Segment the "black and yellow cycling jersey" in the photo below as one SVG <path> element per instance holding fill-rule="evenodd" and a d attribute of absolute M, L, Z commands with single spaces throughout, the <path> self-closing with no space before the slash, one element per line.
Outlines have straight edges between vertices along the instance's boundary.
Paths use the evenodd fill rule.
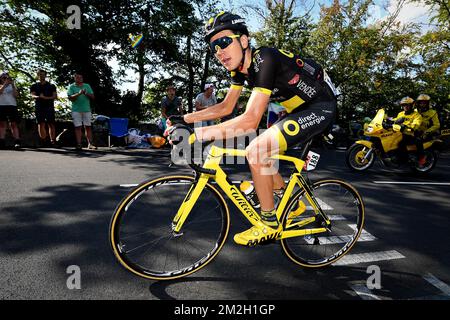
<path fill-rule="evenodd" d="M 269 95 L 272 102 L 277 102 L 286 109 L 287 114 L 269 128 L 277 139 L 280 151 L 285 151 L 294 145 L 303 143 L 330 128 L 335 119 L 336 109 L 336 91 L 329 77 L 320 65 L 311 59 L 306 59 L 288 52 L 272 48 L 263 47 L 252 51 L 252 61 L 247 75 L 237 72 L 232 72 L 232 86 L 242 87 L 245 81 L 255 90 Z"/>
<path fill-rule="evenodd" d="M 248 75 L 237 72 L 231 72 L 231 79 L 232 87 L 243 87 L 245 80 L 252 89 L 270 95 L 271 102 L 276 102 L 283 106 L 286 110 L 289 113 L 307 102 L 327 101 L 335 99 L 336 91 L 328 76 L 321 66 L 312 59 L 301 57 L 292 53 L 274 48 L 262 47 L 252 51 L 252 61 L 248 71 Z"/>

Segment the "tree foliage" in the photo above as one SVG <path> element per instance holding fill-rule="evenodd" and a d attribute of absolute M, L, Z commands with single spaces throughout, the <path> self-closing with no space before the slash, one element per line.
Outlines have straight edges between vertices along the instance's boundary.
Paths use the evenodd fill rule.
<path fill-rule="evenodd" d="M 211 55 L 203 41 L 203 22 L 213 13 L 225 9 L 218 0 L 108 0 L 55 0 L 0 0 L 1 23 L 0 28 L 0 68 L 10 70 L 18 79 L 21 96 L 21 108 L 31 114 L 31 103 L 28 99 L 28 89 L 39 66 L 50 71 L 52 81 L 64 88 L 71 82 L 73 70 L 81 70 L 96 92 L 95 112 L 113 116 L 124 116 L 136 121 L 157 117 L 166 85 L 172 83 L 178 87 L 177 94 L 183 97 L 185 109 L 192 111 L 194 98 L 206 82 L 214 82 L 221 95 L 229 85 L 228 74 Z M 430 94 L 438 109 L 448 103 L 450 87 L 449 71 L 450 51 L 450 13 L 448 0 L 421 0 L 432 8 L 431 27 L 424 33 L 417 25 L 400 23 L 397 18 L 400 8 L 409 0 L 398 0 L 398 9 L 375 23 L 370 15 L 375 0 L 334 0 L 330 5 L 322 5 L 318 19 L 313 21 L 311 14 L 312 6 L 296 0 L 265 0 L 264 8 L 248 4 L 238 8 L 248 16 L 258 16 L 263 23 L 259 30 L 250 30 L 258 46 L 273 46 L 314 58 L 324 66 L 341 93 L 339 100 L 339 118 L 343 122 L 372 115 L 379 106 L 398 110 L 397 101 L 406 94 L 415 97 L 422 92 Z M 81 29 L 68 29 L 66 23 L 68 17 L 67 8 L 70 4 L 79 6 L 82 12 Z M 128 38 L 130 34 L 143 34 L 144 40 L 137 49 L 131 48 Z M 134 90 L 120 91 L 122 83 L 129 81 L 129 73 L 135 73 Z"/>

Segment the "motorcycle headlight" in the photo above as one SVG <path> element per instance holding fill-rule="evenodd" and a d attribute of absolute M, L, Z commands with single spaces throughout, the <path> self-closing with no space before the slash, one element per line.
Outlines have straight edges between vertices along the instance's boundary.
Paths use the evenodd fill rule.
<path fill-rule="evenodd" d="M 367 132 L 369 133 L 372 133 L 374 129 L 372 126 L 370 126 L 367 128 Z"/>

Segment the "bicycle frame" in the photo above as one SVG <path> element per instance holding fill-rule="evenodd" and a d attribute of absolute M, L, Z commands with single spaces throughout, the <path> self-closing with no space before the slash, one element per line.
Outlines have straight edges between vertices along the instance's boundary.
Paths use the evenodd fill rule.
<path fill-rule="evenodd" d="M 226 173 L 220 168 L 220 163 L 224 155 L 246 157 L 246 150 L 224 149 L 213 145 L 210 150 L 202 168 L 205 169 L 198 178 L 196 183 L 192 185 L 172 222 L 172 228 L 175 233 L 179 233 L 184 223 L 207 183 L 212 178 L 231 200 L 248 221 L 253 225 L 257 225 L 262 223 L 259 215 L 249 203 L 237 186 L 232 184 L 229 180 Z M 309 185 L 301 174 L 305 161 L 297 158 L 278 154 L 271 157 L 273 159 L 292 162 L 297 170 L 291 176 L 283 196 L 276 211 L 276 214 L 279 221 L 292 194 L 296 185 L 303 189 L 306 197 L 315 212 L 316 216 L 298 223 L 289 224 L 289 228 L 282 230 L 281 224 L 276 239 L 294 237 L 326 232 L 331 223 L 329 218 L 325 215 L 316 199 L 315 198 Z M 316 221 L 317 216 L 321 217 L 321 221 L 325 222 L 327 227 L 297 230 L 288 230 L 292 227 L 297 226 L 303 226 Z M 212 172 L 210 174 L 204 172 Z"/>

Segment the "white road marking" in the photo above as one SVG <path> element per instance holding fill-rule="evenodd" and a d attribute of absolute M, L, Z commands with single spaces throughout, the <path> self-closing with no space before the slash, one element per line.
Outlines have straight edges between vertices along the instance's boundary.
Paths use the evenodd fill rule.
<path fill-rule="evenodd" d="M 337 221 L 348 220 L 342 215 L 328 215 L 328 218 L 332 221 Z"/>
<path fill-rule="evenodd" d="M 408 182 L 396 181 L 373 181 L 373 183 L 378 184 L 393 184 L 412 185 L 435 185 L 446 186 L 450 186 L 450 182 L 426 182 L 412 181 Z"/>
<path fill-rule="evenodd" d="M 377 295 L 373 294 L 371 290 L 365 285 L 361 284 L 349 284 L 349 285 L 354 292 L 360 297 L 364 300 L 382 300 Z"/>
<path fill-rule="evenodd" d="M 440 290 L 441 290 L 442 293 L 448 297 L 450 297 L 450 286 L 440 280 L 430 273 L 426 274 L 428 275 L 423 276 L 424 279 L 431 284 Z"/>
<path fill-rule="evenodd" d="M 394 250 L 389 251 L 373 252 L 368 253 L 356 254 L 348 254 L 331 265 L 335 266 L 350 265 L 354 264 L 365 263 L 369 262 L 382 261 L 406 258 L 402 254 Z"/>
<path fill-rule="evenodd" d="M 120 187 L 127 188 L 135 187 L 139 185 L 137 184 L 121 184 Z"/>
<path fill-rule="evenodd" d="M 341 236 L 319 237 L 318 237 L 320 245 L 337 244 L 346 243 L 350 241 L 352 239 L 353 235 L 343 235 Z M 360 236 L 357 241 L 358 242 L 375 241 L 377 238 L 372 235 L 363 229 Z M 350 225 L 348 226 L 354 230 L 356 230 L 356 225 Z"/>

